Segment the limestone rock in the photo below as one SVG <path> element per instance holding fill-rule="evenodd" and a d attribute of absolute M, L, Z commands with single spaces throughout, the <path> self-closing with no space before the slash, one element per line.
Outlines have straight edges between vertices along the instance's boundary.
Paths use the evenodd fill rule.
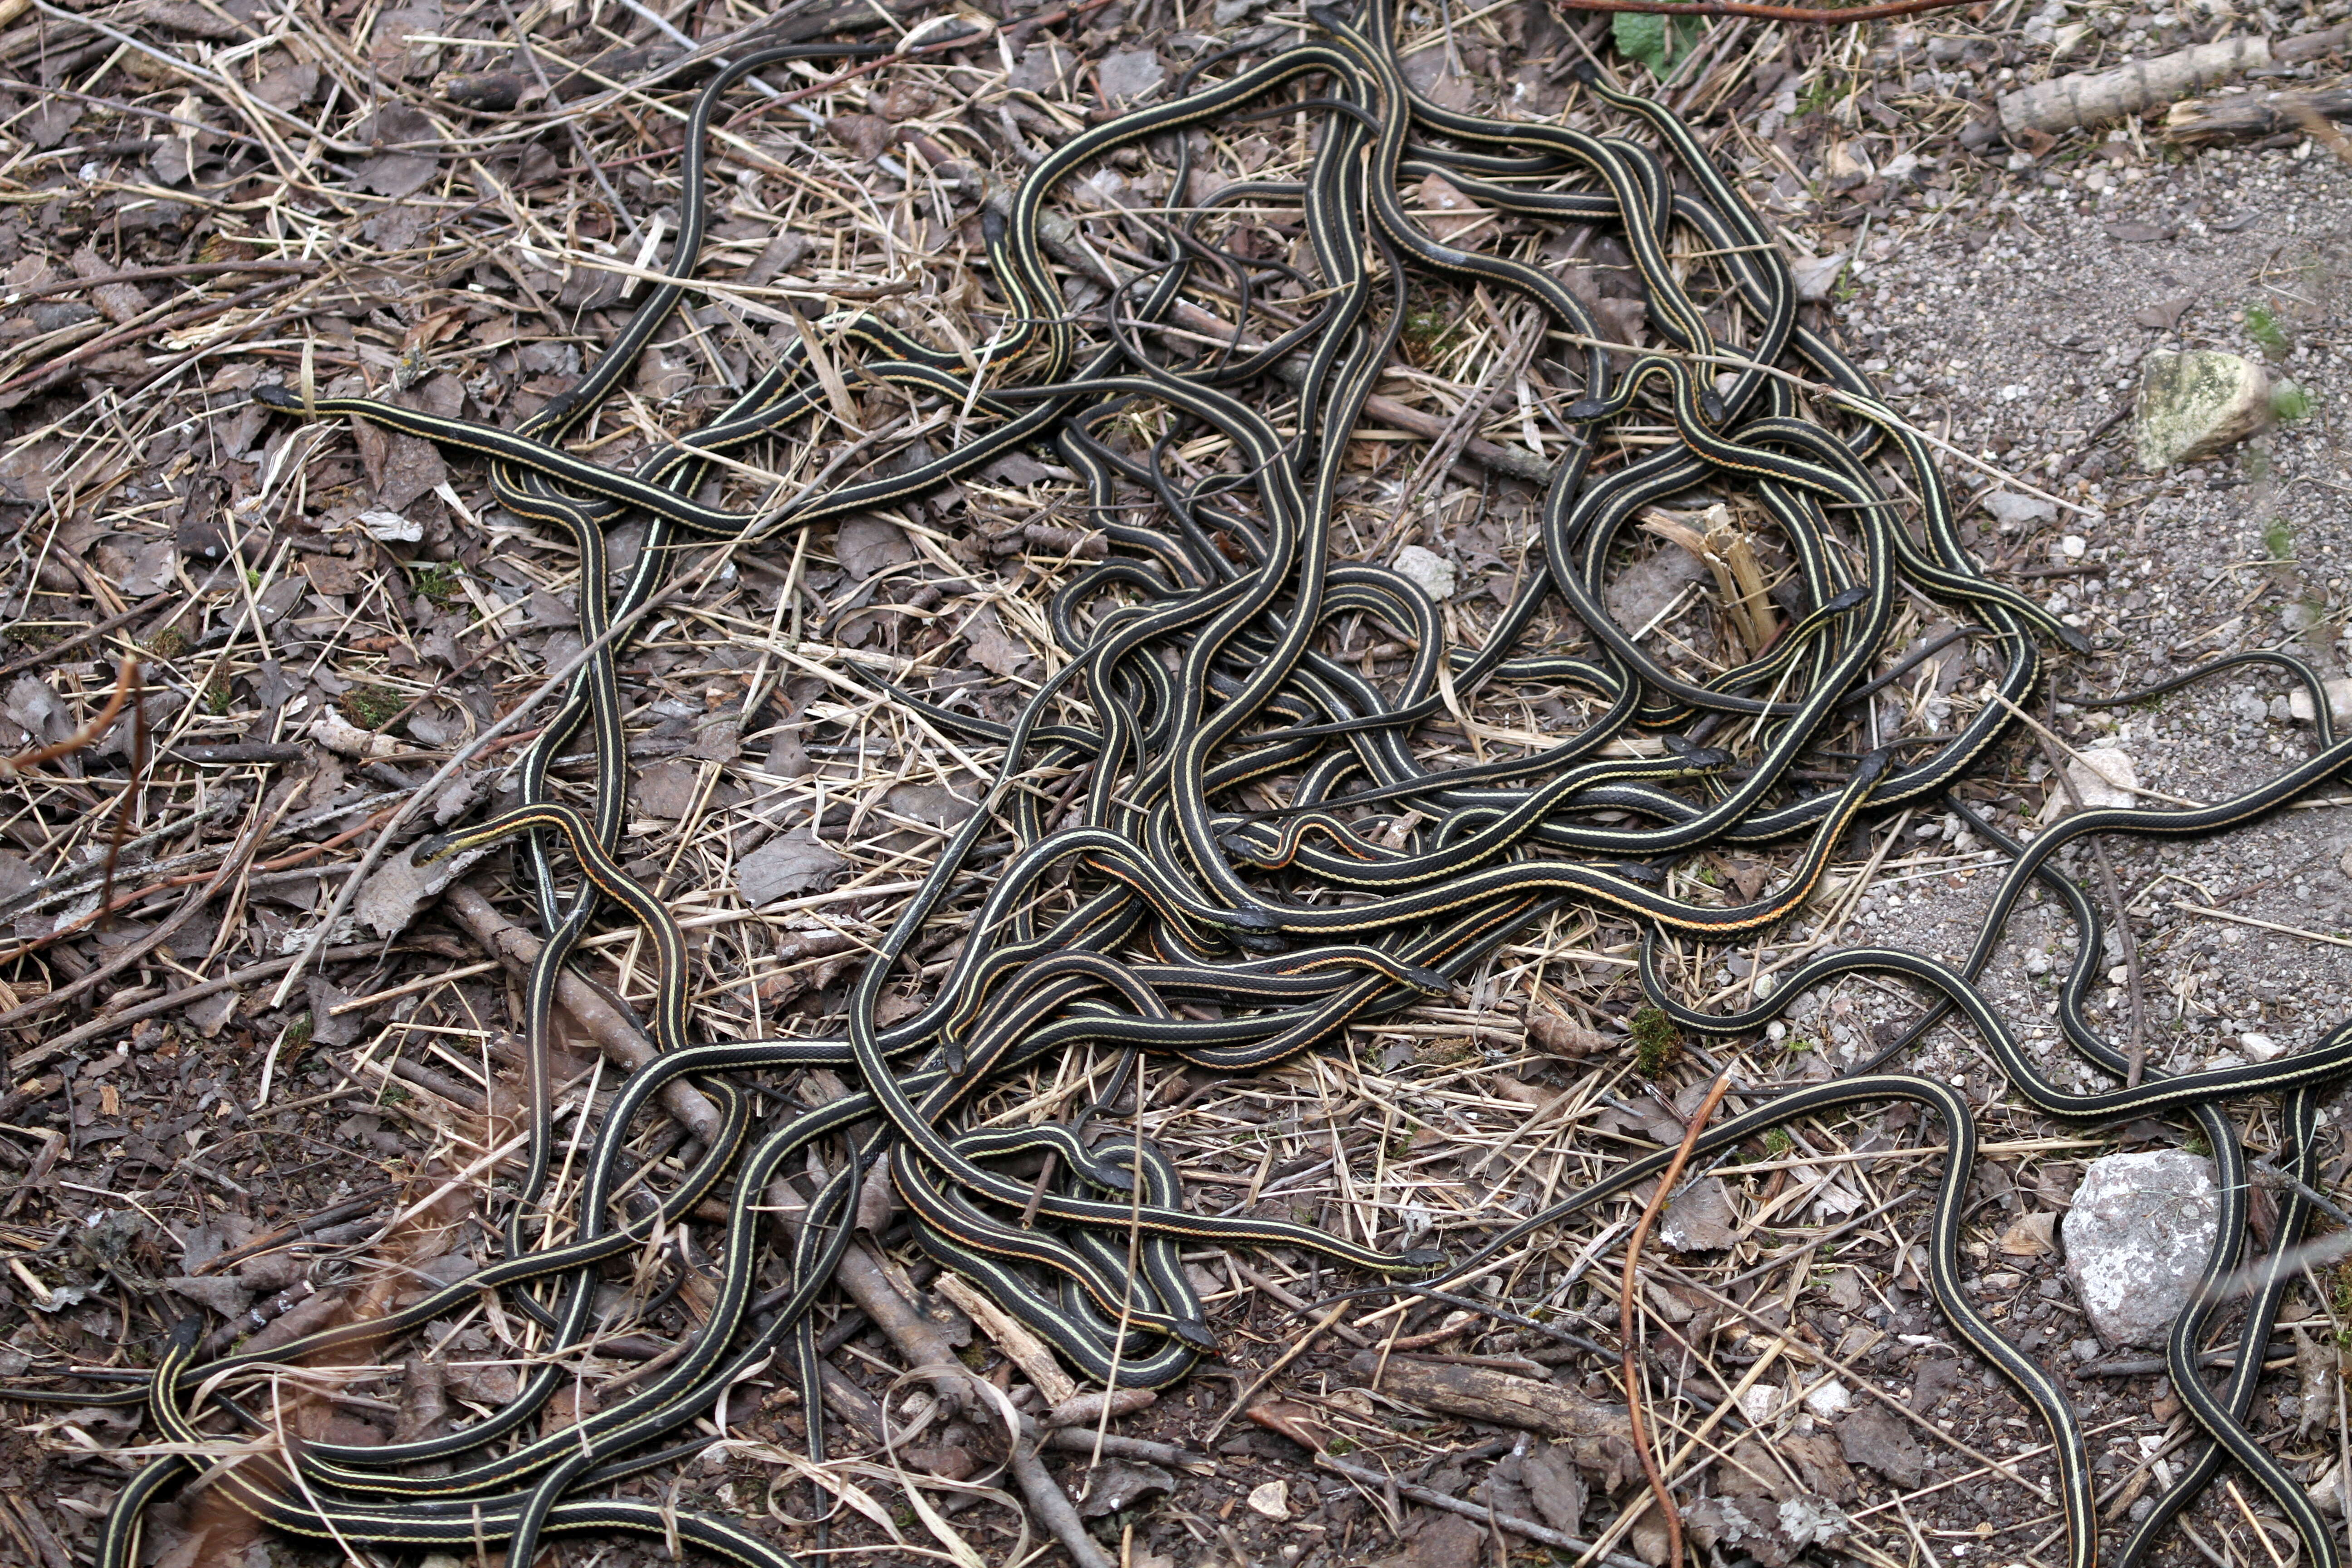
<path fill-rule="evenodd" d="M 1393 569 L 1425 590 L 1433 600 L 1442 603 L 1452 595 L 1457 584 L 1456 570 L 1451 562 L 1423 546 L 1408 545 L 1400 551 L 1393 563 Z"/>
<path fill-rule="evenodd" d="M 2273 416 L 2268 374 L 2261 365 L 2237 355 L 2215 351 L 2153 352 L 2144 356 L 2132 426 L 2139 466 L 2151 472 L 2219 454 L 2266 426 Z"/>
<path fill-rule="evenodd" d="M 2092 1325 L 2107 1342 L 2160 1347 L 2173 1319 L 2187 1302 L 2218 1232 L 2220 1205 L 2210 1160 L 2178 1149 L 2108 1156 L 2090 1163 L 2063 1224 L 2068 1274 Z"/>
<path fill-rule="evenodd" d="M 2352 721 L 2352 679 L 2328 679 L 2325 684 L 2332 721 L 2338 726 Z M 2295 721 L 2307 723 L 2315 721 L 2315 710 L 2308 692 L 2298 685 L 2288 692 L 2289 713 Z"/>

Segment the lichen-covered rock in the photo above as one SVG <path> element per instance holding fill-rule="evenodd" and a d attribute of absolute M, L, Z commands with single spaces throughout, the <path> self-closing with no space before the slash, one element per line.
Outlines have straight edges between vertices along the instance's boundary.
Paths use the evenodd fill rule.
<path fill-rule="evenodd" d="M 2175 1317 L 2186 1302 L 2218 1235 L 2220 1205 L 2210 1160 L 2178 1149 L 2108 1156 L 2090 1163 L 2063 1225 L 2068 1271 L 2078 1299 L 2095 1331 L 2110 1344 L 2161 1345 Z"/>
<path fill-rule="evenodd" d="M 2237 355 L 2213 351 L 2153 352 L 2143 358 L 2132 428 L 2139 466 L 2151 472 L 2216 455 L 2266 426 L 2273 416 L 2269 379 L 2263 366 Z"/>

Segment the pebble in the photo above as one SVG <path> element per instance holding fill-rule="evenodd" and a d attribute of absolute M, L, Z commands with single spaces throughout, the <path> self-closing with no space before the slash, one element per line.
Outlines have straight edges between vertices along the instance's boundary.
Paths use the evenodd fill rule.
<path fill-rule="evenodd" d="M 1290 1517 L 1286 1493 L 1286 1483 L 1279 1479 L 1261 1484 L 1248 1492 L 1245 1505 L 1254 1511 L 1269 1520 L 1279 1522 L 1287 1521 Z"/>
<path fill-rule="evenodd" d="M 1393 563 L 1394 570 L 1423 589 L 1434 600 L 1441 603 L 1453 596 L 1457 582 L 1456 570 L 1451 562 L 1423 546 L 1408 545 L 1400 551 Z"/>
<path fill-rule="evenodd" d="M 2326 681 L 2325 688 L 2332 721 L 2341 724 L 2352 720 L 2352 679 L 2341 678 Z M 2286 696 L 2290 717 L 2300 722 L 2313 722 L 2315 717 L 2315 710 L 2308 691 L 2299 685 Z"/>
<path fill-rule="evenodd" d="M 2273 1037 L 2264 1034 L 2249 1032 L 2239 1036 L 2239 1045 L 2248 1058 L 2256 1062 L 2264 1062 L 2275 1058 L 2284 1049 Z"/>
<path fill-rule="evenodd" d="M 2210 1160 L 2177 1149 L 2106 1156 L 2090 1163 L 2062 1224 L 2068 1274 L 2093 1328 L 2108 1342 L 2161 1346 L 2173 1320 L 2186 1302 L 2218 1232 L 2220 1205 Z"/>
<path fill-rule="evenodd" d="M 1842 1382 L 1832 1378 L 1804 1395 L 1804 1404 L 1808 1411 L 1818 1419 L 1830 1420 L 1852 1409 L 1853 1402 L 1850 1394 Z"/>
<path fill-rule="evenodd" d="M 2105 745 L 2087 749 L 2067 763 L 2067 773 L 2086 808 L 2134 805 L 2137 802 L 2138 781 L 2135 760 L 2119 747 Z"/>
<path fill-rule="evenodd" d="M 2268 426 L 2273 416 L 2269 376 L 2262 366 L 2235 354 L 2202 350 L 2184 353 L 2150 352 L 2143 359 L 2131 429 L 2140 467 L 2151 473 L 2217 455 Z"/>
<path fill-rule="evenodd" d="M 2006 491 L 1995 491 L 1984 498 L 1984 506 L 2005 529 L 2053 519 L 2057 510 L 2053 503 L 2043 499 Z"/>

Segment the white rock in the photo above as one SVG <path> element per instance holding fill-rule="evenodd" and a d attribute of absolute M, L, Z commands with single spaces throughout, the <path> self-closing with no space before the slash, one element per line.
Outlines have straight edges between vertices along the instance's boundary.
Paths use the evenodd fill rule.
<path fill-rule="evenodd" d="M 2068 535 L 2062 538 L 2061 552 L 2069 561 L 2078 561 L 2084 556 L 2088 543 L 2082 536 Z"/>
<path fill-rule="evenodd" d="M 2104 745 L 2087 749 L 2068 763 L 2067 773 L 2086 808 L 2131 805 L 2137 804 L 2138 783 L 2134 759 L 2118 746 Z"/>
<path fill-rule="evenodd" d="M 1261 1484 L 1247 1494 L 1246 1504 L 1254 1511 L 1273 1521 L 1286 1521 L 1290 1517 L 1286 1495 L 1286 1483 L 1279 1479 Z"/>
<path fill-rule="evenodd" d="M 1805 1395 L 1804 1402 L 1807 1409 L 1818 1419 L 1830 1420 L 1853 1408 L 1852 1397 L 1843 1383 L 1833 1379 L 1822 1384 Z"/>
<path fill-rule="evenodd" d="M 1797 258 L 1791 262 L 1790 269 L 1801 300 L 1817 302 L 1828 299 L 1849 258 L 1844 252 L 1821 258 Z"/>
<path fill-rule="evenodd" d="M 1760 1426 L 1770 1419 L 1779 1406 L 1780 1400 L 1780 1390 L 1769 1385 L 1761 1384 L 1750 1387 L 1738 1397 L 1743 1414 L 1751 1425 Z"/>
<path fill-rule="evenodd" d="M 1423 546 L 1408 545 L 1400 551 L 1393 563 L 1393 569 L 1423 588 L 1433 599 L 1441 603 L 1452 596 L 1456 587 L 1457 574 L 1452 563 Z"/>
<path fill-rule="evenodd" d="M 2092 1325 L 2107 1342 L 2161 1346 L 2174 1317 L 2186 1303 L 2218 1233 L 2220 1207 L 2210 1161 L 2177 1149 L 2108 1156 L 2090 1163 L 2062 1225 L 2067 1271 Z"/>
<path fill-rule="evenodd" d="M 423 540 L 422 525 L 395 511 L 380 509 L 372 509 L 360 512 L 358 521 L 373 539 L 386 542 L 417 542 Z"/>
<path fill-rule="evenodd" d="M 2281 1054 L 2284 1048 L 2273 1037 L 2262 1033 L 2248 1032 L 2239 1036 L 2239 1045 L 2248 1058 L 2257 1062 L 2268 1061 Z"/>
<path fill-rule="evenodd" d="M 2057 512 L 2054 504 L 2041 498 L 2006 491 L 1994 491 L 1983 499 L 1984 508 L 2005 528 L 2053 519 Z"/>
<path fill-rule="evenodd" d="M 2327 680 L 2325 685 L 2332 721 L 2338 725 L 2352 721 L 2352 677 Z M 2315 717 L 2315 708 L 2307 690 L 2299 685 L 2289 692 L 2287 699 L 2291 717 L 2299 722 L 2313 722 Z"/>

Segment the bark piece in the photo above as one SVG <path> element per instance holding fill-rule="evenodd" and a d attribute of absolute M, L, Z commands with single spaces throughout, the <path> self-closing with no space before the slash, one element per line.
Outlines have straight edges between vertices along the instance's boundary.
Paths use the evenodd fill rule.
<path fill-rule="evenodd" d="M 1485 1367 L 1423 1362 L 1391 1356 L 1381 1376 L 1381 1386 L 1387 1393 L 1443 1413 L 1564 1437 L 1630 1437 L 1630 1425 L 1623 1406 L 1601 1404 L 1565 1386 L 1507 1374 Z M 1354 1357 L 1350 1370 L 1368 1376 L 1379 1367 L 1377 1352 L 1364 1352 Z"/>

